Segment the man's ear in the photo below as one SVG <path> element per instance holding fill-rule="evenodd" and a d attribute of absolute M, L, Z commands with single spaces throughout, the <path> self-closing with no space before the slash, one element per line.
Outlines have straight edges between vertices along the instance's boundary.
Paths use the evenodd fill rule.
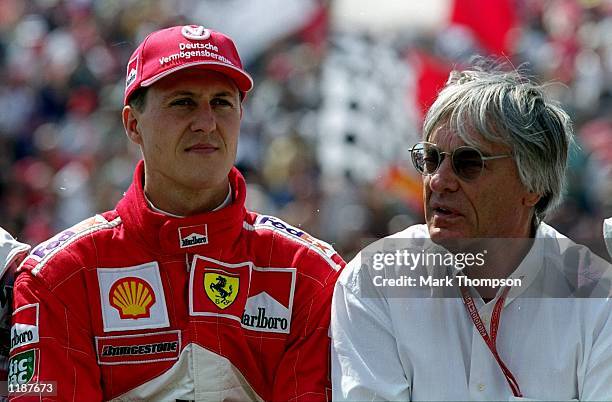
<path fill-rule="evenodd" d="M 535 207 L 535 205 L 539 202 L 542 197 L 541 195 L 536 193 L 530 192 L 528 192 L 523 198 L 523 205 L 527 206 L 528 207 Z"/>
<path fill-rule="evenodd" d="M 126 135 L 134 144 L 142 145 L 142 137 L 139 130 L 138 119 L 138 112 L 134 108 L 129 105 L 125 105 L 122 111 L 122 119 Z"/>

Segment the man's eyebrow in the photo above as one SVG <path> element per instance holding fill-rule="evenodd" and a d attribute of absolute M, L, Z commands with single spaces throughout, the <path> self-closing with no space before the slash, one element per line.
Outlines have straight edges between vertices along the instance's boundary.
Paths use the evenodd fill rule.
<path fill-rule="evenodd" d="M 223 90 L 220 91 L 214 94 L 214 96 L 225 97 L 233 97 L 237 94 L 229 91 Z"/>
<path fill-rule="evenodd" d="M 175 90 L 177 91 L 172 91 L 162 97 L 165 102 L 171 98 L 179 96 L 195 96 L 195 93 L 191 91 L 187 90 Z"/>
<path fill-rule="evenodd" d="M 175 90 L 177 91 L 172 91 L 164 96 L 163 99 L 165 102 L 171 98 L 179 96 L 188 96 L 195 97 L 198 95 L 194 92 L 189 90 Z M 213 93 L 212 97 L 233 97 L 237 95 L 237 94 L 230 91 L 224 90 L 220 90 L 217 92 Z"/>

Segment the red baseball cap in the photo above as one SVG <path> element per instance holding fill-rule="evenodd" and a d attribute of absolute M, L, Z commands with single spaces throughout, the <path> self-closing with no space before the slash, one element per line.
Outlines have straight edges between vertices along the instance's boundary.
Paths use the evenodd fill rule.
<path fill-rule="evenodd" d="M 136 88 L 149 86 L 164 77 L 182 69 L 196 66 L 200 68 L 217 71 L 226 75 L 234 81 L 243 95 L 253 88 L 253 81 L 250 75 L 244 70 L 236 47 L 232 39 L 221 33 L 196 25 L 185 25 L 172 27 L 156 31 L 148 35 L 133 53 L 128 62 L 124 98 L 124 106 Z"/>

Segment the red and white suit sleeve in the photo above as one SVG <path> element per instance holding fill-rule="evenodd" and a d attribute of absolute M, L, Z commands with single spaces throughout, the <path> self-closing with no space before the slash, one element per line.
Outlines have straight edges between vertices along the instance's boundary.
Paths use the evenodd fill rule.
<path fill-rule="evenodd" d="M 20 315 L 35 317 L 37 322 L 32 322 L 37 332 L 33 338 L 39 341 L 23 344 L 13 348 L 10 353 L 11 361 L 16 367 L 20 363 L 19 356 L 33 357 L 31 378 L 28 382 L 48 383 L 55 382 L 54 396 L 43 396 L 41 400 L 80 401 L 102 401 L 102 393 L 99 368 L 96 359 L 90 331 L 82 323 L 82 317 L 68 309 L 42 281 L 26 270 L 21 269 L 15 281 L 14 294 L 13 326 L 21 321 Z M 10 396 L 10 400 L 23 401 L 39 401 L 42 397 L 35 395 Z M 11 371 L 18 375 L 25 375 L 16 369 Z M 82 307 L 87 308 L 87 303 Z"/>

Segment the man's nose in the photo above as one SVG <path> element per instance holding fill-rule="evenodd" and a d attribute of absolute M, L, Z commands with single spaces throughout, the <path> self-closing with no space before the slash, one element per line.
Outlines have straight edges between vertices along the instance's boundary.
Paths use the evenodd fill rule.
<path fill-rule="evenodd" d="M 451 158 L 447 155 L 442 161 L 435 173 L 426 177 L 426 184 L 431 190 L 431 191 L 436 193 L 453 192 L 459 188 L 458 178 L 452 167 Z"/>
<path fill-rule="evenodd" d="M 199 106 L 192 117 L 191 127 L 192 131 L 202 131 L 206 133 L 213 132 L 216 128 L 216 117 L 212 108 L 210 104 L 206 103 Z"/>

